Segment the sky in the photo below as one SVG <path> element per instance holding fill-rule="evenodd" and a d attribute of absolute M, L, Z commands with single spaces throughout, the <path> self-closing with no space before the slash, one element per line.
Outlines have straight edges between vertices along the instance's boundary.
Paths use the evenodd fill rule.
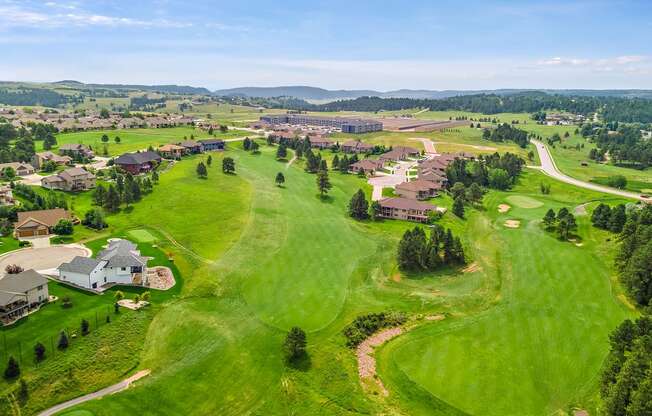
<path fill-rule="evenodd" d="M 330 89 L 372 89 L 382 91 L 401 89 L 467 90 L 508 88 L 611 89 L 652 89 L 652 1 L 498 1 L 492 0 L 438 1 L 434 0 L 388 1 L 379 0 L 277 1 L 131 0 L 67 1 L 0 0 L 0 80 L 45 82 L 69 79 L 92 83 L 161 84 L 193 85 L 213 89 L 250 86 L 310 85 Z"/>

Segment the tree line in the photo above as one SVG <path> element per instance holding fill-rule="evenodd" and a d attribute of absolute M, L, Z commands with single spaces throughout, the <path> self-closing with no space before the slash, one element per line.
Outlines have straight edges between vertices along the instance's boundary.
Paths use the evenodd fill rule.
<path fill-rule="evenodd" d="M 510 189 L 520 174 L 525 163 L 523 159 L 514 154 L 508 152 L 501 155 L 497 153 L 479 156 L 477 160 L 471 161 L 459 158 L 455 159 L 446 169 L 446 176 L 450 187 L 459 182 L 468 187 L 474 182 L 481 186 L 502 190 Z"/>
<path fill-rule="evenodd" d="M 495 142 L 501 142 L 512 141 L 522 148 L 526 148 L 529 142 L 528 134 L 526 131 L 513 127 L 507 123 L 499 124 L 496 129 L 483 129 L 483 139 Z"/>
<path fill-rule="evenodd" d="M 650 305 L 652 300 L 652 206 L 648 205 L 641 209 L 633 209 L 627 213 L 627 217 L 619 237 L 620 244 L 616 253 L 616 264 L 620 280 L 629 294 L 639 305 L 646 306 Z M 621 208 L 615 208 L 620 212 Z"/>
<path fill-rule="evenodd" d="M 397 262 L 400 269 L 404 271 L 414 272 L 427 271 L 434 271 L 444 266 L 457 265 L 461 265 L 466 263 L 466 259 L 462 243 L 459 237 L 453 235 L 450 229 L 445 229 L 438 224 L 434 224 L 430 229 L 429 237 L 423 229 L 424 228 L 418 226 L 411 230 L 406 230 L 399 243 L 397 251 Z"/>
<path fill-rule="evenodd" d="M 534 91 L 506 95 L 490 94 L 477 94 L 435 99 L 361 97 L 351 100 L 343 100 L 322 104 L 313 104 L 297 99 L 284 99 L 266 100 L 265 104 L 271 108 L 280 108 L 303 111 L 321 111 L 325 112 L 342 111 L 362 111 L 366 112 L 397 111 L 418 108 L 428 108 L 432 111 L 447 111 L 451 110 L 475 112 L 487 114 L 510 113 L 535 113 L 553 109 L 588 116 L 599 110 L 606 121 L 641 122 L 647 123 L 652 122 L 652 100 L 644 98 L 600 97 L 554 94 Z"/>
<path fill-rule="evenodd" d="M 75 104 L 84 102 L 84 96 L 79 94 L 60 94 L 51 89 L 37 88 L 23 88 L 16 90 L 0 89 L 0 103 L 12 106 L 33 106 L 58 107 L 67 104 Z"/>

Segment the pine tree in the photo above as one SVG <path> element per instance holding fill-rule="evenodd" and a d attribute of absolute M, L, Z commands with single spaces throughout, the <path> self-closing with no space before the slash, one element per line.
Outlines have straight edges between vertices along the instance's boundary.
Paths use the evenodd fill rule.
<path fill-rule="evenodd" d="M 250 149 L 251 141 L 248 137 L 245 137 L 244 141 L 243 139 L 243 148 L 245 151 L 249 151 Z"/>
<path fill-rule="evenodd" d="M 105 201 L 106 195 L 106 189 L 102 184 L 98 184 L 93 194 L 93 198 L 95 205 L 102 206 L 103 206 Z"/>
<path fill-rule="evenodd" d="M 352 197 L 349 203 L 348 210 L 351 217 L 356 219 L 361 220 L 368 218 L 368 212 L 369 206 L 364 193 L 360 188 Z"/>
<path fill-rule="evenodd" d="M 381 213 L 381 209 L 382 209 L 379 202 L 378 201 L 374 201 L 370 204 L 369 211 L 369 216 L 374 220 L 378 219 L 380 217 Z"/>
<path fill-rule="evenodd" d="M 212 155 L 208 155 L 208 157 L 206 163 L 209 168 L 212 164 Z"/>
<path fill-rule="evenodd" d="M 4 378 L 8 380 L 11 380 L 17 378 L 20 374 L 20 367 L 18 363 L 14 357 L 10 355 L 7 366 L 4 373 Z"/>
<path fill-rule="evenodd" d="M 58 349 L 63 350 L 67 349 L 69 344 L 69 341 L 67 336 L 65 332 L 63 331 L 61 331 L 60 336 L 58 342 Z"/>
<path fill-rule="evenodd" d="M 332 187 L 332 185 L 329 180 L 328 173 L 329 172 L 325 171 L 322 170 L 317 173 L 317 177 L 316 180 L 318 189 L 322 198 L 325 196 Z"/>
<path fill-rule="evenodd" d="M 553 209 L 549 209 L 546 213 L 543 219 L 543 223 L 546 228 L 549 229 L 555 226 L 556 221 L 556 217 L 555 213 Z"/>
<path fill-rule="evenodd" d="M 278 172 L 276 176 L 275 181 L 276 185 L 280 187 L 285 183 L 285 178 L 283 174 L 284 173 Z"/>
<path fill-rule="evenodd" d="M 158 175 L 157 171 L 154 170 L 152 173 L 152 180 L 154 183 L 158 183 L 159 179 L 159 175 Z"/>
<path fill-rule="evenodd" d="M 113 185 L 109 185 L 104 203 L 104 206 L 108 212 L 114 212 L 118 210 L 121 202 L 120 196 L 116 190 Z"/>
<path fill-rule="evenodd" d="M 288 333 L 286 337 L 283 345 L 284 349 L 285 357 L 288 362 L 292 362 L 305 355 L 306 348 L 307 344 L 307 339 L 305 332 L 301 328 L 297 327 L 292 327 Z"/>
<path fill-rule="evenodd" d="M 235 172 L 235 163 L 233 159 L 229 157 L 225 157 L 222 161 L 222 169 L 223 173 L 227 174 L 231 174 Z"/>
<path fill-rule="evenodd" d="M 207 170 L 206 166 L 201 160 L 196 167 L 196 172 L 199 178 L 206 178 L 208 173 Z"/>
<path fill-rule="evenodd" d="M 286 159 L 287 155 L 287 149 L 285 144 L 283 143 L 278 146 L 276 154 L 276 159 L 281 160 L 282 160 Z"/>
<path fill-rule="evenodd" d="M 81 330 L 81 334 L 85 336 L 86 334 L 87 336 L 90 331 L 89 328 L 89 323 L 86 319 L 82 319 L 81 322 L 80 328 Z"/>
<path fill-rule="evenodd" d="M 447 229 L 443 241 L 444 263 L 448 265 L 452 264 L 455 260 L 454 249 L 454 240 L 451 229 Z"/>
<path fill-rule="evenodd" d="M 337 170 L 339 167 L 339 160 L 338 155 L 335 155 L 332 161 L 332 163 L 331 165 L 333 170 Z"/>
<path fill-rule="evenodd" d="M 460 218 L 464 218 L 465 211 L 464 206 L 464 198 L 461 196 L 459 196 L 455 198 L 452 208 L 453 213 Z"/>
<path fill-rule="evenodd" d="M 45 357 L 46 350 L 45 346 L 41 343 L 37 342 L 34 347 L 35 359 L 38 362 L 42 361 Z"/>
<path fill-rule="evenodd" d="M 339 162 L 339 169 L 341 173 L 348 173 L 350 162 L 347 156 L 345 154 L 344 156 Z"/>

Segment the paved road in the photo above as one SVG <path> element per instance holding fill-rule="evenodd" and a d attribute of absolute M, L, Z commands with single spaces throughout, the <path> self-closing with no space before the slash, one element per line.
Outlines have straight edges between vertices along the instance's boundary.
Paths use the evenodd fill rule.
<path fill-rule="evenodd" d="M 142 370 L 130 377 L 118 383 L 100 390 L 65 402 L 52 407 L 38 414 L 38 416 L 51 416 L 63 410 L 87 401 L 100 398 L 107 395 L 113 394 L 126 389 L 130 386 L 130 384 L 146 376 L 150 373 L 150 370 Z"/>
<path fill-rule="evenodd" d="M 649 201 L 649 199 L 643 198 L 641 194 L 617 189 L 579 180 L 566 175 L 559 171 L 547 147 L 541 142 L 536 140 L 532 140 L 536 147 L 541 161 L 541 170 L 548 175 L 563 182 L 587 189 L 633 199 Z"/>

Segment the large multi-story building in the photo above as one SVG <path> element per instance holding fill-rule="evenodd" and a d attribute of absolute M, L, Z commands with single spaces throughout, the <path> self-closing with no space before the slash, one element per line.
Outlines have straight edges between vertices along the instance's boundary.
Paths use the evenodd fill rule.
<path fill-rule="evenodd" d="M 341 117 L 334 117 L 318 116 L 303 114 L 282 114 L 278 115 L 268 115 L 260 117 L 261 121 L 269 124 L 276 125 L 280 124 L 303 125 L 329 127 L 341 129 L 341 132 L 357 134 L 378 131 L 382 131 L 383 125 L 381 121 L 370 119 L 357 119 Z"/>

